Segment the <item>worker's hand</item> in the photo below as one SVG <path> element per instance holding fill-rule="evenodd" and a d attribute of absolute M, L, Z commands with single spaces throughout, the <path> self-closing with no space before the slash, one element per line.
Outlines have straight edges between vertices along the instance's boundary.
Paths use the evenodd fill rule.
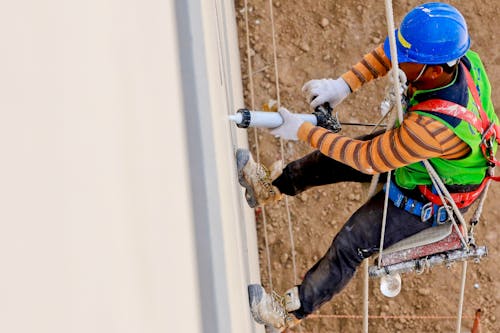
<path fill-rule="evenodd" d="M 337 105 L 351 93 L 350 87 L 348 85 L 341 77 L 337 79 L 328 79 L 310 80 L 302 87 L 302 91 L 306 97 L 307 101 L 313 109 L 320 105 L 328 102 L 333 109 Z"/>
<path fill-rule="evenodd" d="M 286 108 L 280 107 L 278 111 L 283 119 L 283 124 L 271 130 L 271 132 L 274 136 L 289 140 L 298 140 L 297 132 L 304 121 L 299 117 L 294 114 L 289 112 Z"/>

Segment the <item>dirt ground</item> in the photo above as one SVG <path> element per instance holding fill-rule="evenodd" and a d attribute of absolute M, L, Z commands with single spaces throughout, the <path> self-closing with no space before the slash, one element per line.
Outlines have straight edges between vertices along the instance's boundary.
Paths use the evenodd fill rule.
<path fill-rule="evenodd" d="M 383 41 L 387 33 L 384 1 L 347 0 L 343 1 L 319 0 L 288 1 L 248 0 L 248 15 L 250 48 L 247 52 L 245 17 L 245 0 L 235 0 L 246 106 L 258 110 L 272 98 L 295 112 L 310 112 L 301 92 L 301 87 L 306 81 L 316 78 L 336 78 Z M 294 277 L 286 201 L 266 206 L 264 210 L 257 209 L 258 234 L 262 284 L 268 289 L 272 286 L 275 291 L 280 293 L 293 286 L 328 248 L 333 237 L 345 221 L 365 200 L 368 189 L 366 185 L 345 183 L 311 189 L 300 195 L 288 198 L 295 248 L 297 277 Z M 383 317 L 370 319 L 369 332 L 455 332 L 456 322 L 452 317 L 457 315 L 462 264 L 457 264 L 450 268 L 438 267 L 420 275 L 404 274 L 401 294 L 394 298 L 385 298 L 379 293 L 379 280 L 370 280 L 370 315 Z M 498 240 L 500 211 L 495 205 L 500 189 L 500 184 L 492 184 L 477 233 L 477 244 L 488 246 L 489 254 L 480 264 L 471 263 L 468 267 L 462 326 L 462 332 L 470 332 L 475 311 L 481 308 L 483 315 L 481 320 L 482 332 L 500 332 L 500 280 L 498 276 L 500 246 Z M 496 21 L 500 16 L 498 1 L 475 0 L 471 1 L 449 1 L 463 13 L 468 23 L 472 41 L 472 49 L 479 52 L 488 71 L 493 90 L 493 103 L 500 108 L 500 95 L 496 92 L 500 87 L 500 50 Z M 358 272 L 346 289 L 319 310 L 315 317 L 306 319 L 294 332 L 362 332 L 362 319 L 337 317 L 362 315 L 363 274 Z M 379 119 L 378 108 L 388 79 L 384 78 L 371 83 L 345 100 L 337 109 L 342 122 L 373 122 Z M 260 160 L 268 165 L 281 157 L 280 142 L 263 130 L 249 130 L 251 149 L 255 156 L 258 150 Z M 312 150 L 307 144 L 294 142 L 283 142 L 285 162 L 299 158 Z M 393 1 L 396 26 L 407 11 L 422 2 L 411 0 Z M 276 79 L 270 10 L 270 2 L 274 16 L 278 75 Z M 353 136 L 369 132 L 371 128 L 344 126 L 343 134 Z M 263 218 L 265 213 L 270 257 L 266 253 Z M 249 76 L 248 55 L 251 61 L 252 81 Z M 444 319 L 436 319 L 431 316 L 451 316 Z M 272 280 L 268 269 L 268 259 Z"/>

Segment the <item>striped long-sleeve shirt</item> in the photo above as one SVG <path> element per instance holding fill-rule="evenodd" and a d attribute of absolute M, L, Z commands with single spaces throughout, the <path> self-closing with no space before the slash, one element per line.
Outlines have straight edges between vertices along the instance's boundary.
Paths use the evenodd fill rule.
<path fill-rule="evenodd" d="M 456 159 L 466 156 L 470 151 L 470 147 L 463 141 L 449 128 L 441 122 L 429 117 L 410 112 L 405 117 L 400 127 L 388 131 L 368 141 L 361 141 L 331 132 L 323 128 L 314 126 L 306 121 L 300 128 L 297 134 L 300 140 L 308 142 L 311 146 L 320 150 L 323 154 L 350 166 L 364 173 L 373 174 L 385 172 L 427 159 L 438 157 L 446 159 Z M 351 70 L 342 76 L 350 86 L 353 91 L 375 78 L 385 75 L 390 68 L 390 63 L 381 46 L 365 56 L 361 62 L 353 66 Z M 454 89 L 468 89 L 462 85 Z M 459 104 L 467 104 L 466 100 Z"/>
<path fill-rule="evenodd" d="M 448 159 L 457 159 L 468 153 L 470 148 L 449 129 L 434 119 L 410 112 L 399 127 L 384 133 L 368 141 L 361 141 L 331 132 L 323 128 L 315 126 L 307 122 L 300 127 L 298 135 L 301 140 L 309 142 L 311 146 L 320 150 L 323 154 L 350 166 L 364 173 L 373 174 L 385 172 L 426 159 L 437 157 Z"/>
<path fill-rule="evenodd" d="M 391 68 L 391 63 L 384 51 L 382 45 L 380 45 L 371 52 L 365 55 L 362 60 L 341 76 L 347 83 L 350 87 L 352 91 L 359 89 L 363 84 L 379 77 L 385 76 Z"/>

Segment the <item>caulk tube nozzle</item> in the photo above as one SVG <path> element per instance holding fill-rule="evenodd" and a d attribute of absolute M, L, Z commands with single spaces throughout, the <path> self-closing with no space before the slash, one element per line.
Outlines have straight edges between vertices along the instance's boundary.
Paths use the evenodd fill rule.
<path fill-rule="evenodd" d="M 240 124 L 242 122 L 243 118 L 241 113 L 237 113 L 233 115 L 229 115 L 229 119 L 237 124 Z"/>
<path fill-rule="evenodd" d="M 245 108 L 244 109 L 240 109 L 238 110 L 236 115 L 238 119 L 238 121 L 235 121 L 238 128 L 247 128 L 250 126 L 251 116 L 251 111 Z M 232 120 L 234 119 L 229 118 Z"/>

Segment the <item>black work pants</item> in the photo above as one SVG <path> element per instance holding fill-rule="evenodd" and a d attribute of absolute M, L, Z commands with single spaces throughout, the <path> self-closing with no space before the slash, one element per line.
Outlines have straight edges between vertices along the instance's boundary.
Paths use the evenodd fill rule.
<path fill-rule="evenodd" d="M 384 203 L 384 193 L 382 190 L 360 207 L 348 220 L 334 238 L 326 254 L 308 271 L 299 287 L 299 295 L 302 307 L 293 313 L 299 318 L 303 318 L 314 311 L 342 290 L 353 276 L 361 262 L 379 250 Z M 282 193 L 293 196 L 309 188 L 316 186 L 341 182 L 370 182 L 372 176 L 364 174 L 346 165 L 329 158 L 317 150 L 308 155 L 287 165 L 280 176 L 273 183 Z M 384 241 L 384 248 L 420 231 L 432 226 L 432 222 L 426 223 L 422 222 L 420 218 L 396 207 L 389 200 Z M 387 174 L 382 174 L 379 181 L 385 181 Z"/>

